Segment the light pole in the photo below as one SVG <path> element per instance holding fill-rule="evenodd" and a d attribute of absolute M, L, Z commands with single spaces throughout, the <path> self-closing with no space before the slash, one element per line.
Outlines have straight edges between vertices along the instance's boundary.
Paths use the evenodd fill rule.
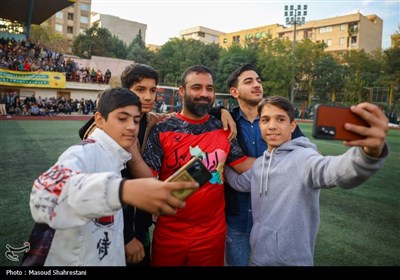
<path fill-rule="evenodd" d="M 284 10 L 284 15 L 286 19 L 286 24 L 291 25 L 293 25 L 294 29 L 293 41 L 292 56 L 292 66 L 291 89 L 291 94 L 290 98 L 292 103 L 294 104 L 295 79 L 295 69 L 296 59 L 295 55 L 296 41 L 296 25 L 300 25 L 305 23 L 305 18 L 307 15 L 307 5 L 285 5 Z"/>

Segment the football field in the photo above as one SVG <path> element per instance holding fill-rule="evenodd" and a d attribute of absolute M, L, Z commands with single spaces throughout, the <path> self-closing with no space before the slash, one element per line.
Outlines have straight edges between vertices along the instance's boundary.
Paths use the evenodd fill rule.
<path fill-rule="evenodd" d="M 359 187 L 349 190 L 345 190 L 337 188 L 321 191 L 320 203 L 321 207 L 321 223 L 315 250 L 315 266 L 400 266 L 400 130 L 390 130 L 388 136 L 390 155 L 386 160 L 384 168 L 369 180 Z M 0 121 L 0 189 L 1 193 L 0 256 L 0 266 L 18 266 L 21 262 L 8 260 L 5 255 L 7 245 L 17 248 L 23 246 L 28 239 L 33 223 L 29 208 L 29 197 L 33 181 L 43 172 L 56 162 L 59 155 L 71 145 L 79 142 L 78 131 L 85 121 Z M 344 152 L 347 148 L 338 141 L 330 141 L 316 140 L 311 137 L 311 123 L 300 123 L 301 130 L 318 146 L 321 153 L 325 155 L 335 155 Z M 19 261 L 23 253 L 18 253 Z"/>

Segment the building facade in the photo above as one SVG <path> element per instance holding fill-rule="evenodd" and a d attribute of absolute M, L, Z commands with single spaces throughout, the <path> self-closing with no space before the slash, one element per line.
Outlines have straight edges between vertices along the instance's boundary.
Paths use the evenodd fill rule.
<path fill-rule="evenodd" d="M 324 51 L 331 52 L 339 52 L 364 49 L 368 54 L 382 47 L 383 20 L 375 14 L 371 15 L 365 16 L 360 13 L 357 13 L 348 15 L 325 19 L 306 22 L 306 24 L 296 26 L 296 40 L 309 39 L 316 43 L 325 43 L 327 47 Z M 235 43 L 245 46 L 249 39 L 263 40 L 268 38 L 273 39 L 277 38 L 293 40 L 294 30 L 293 26 L 289 28 L 282 25 L 276 24 L 219 35 L 220 46 L 226 48 Z"/>
<path fill-rule="evenodd" d="M 69 53 L 72 49 L 72 42 L 74 38 L 83 32 L 90 27 L 91 7 L 91 0 L 76 0 L 76 3 L 58 12 L 49 18 L 44 24 L 45 24 L 68 40 L 69 44 Z"/>
<path fill-rule="evenodd" d="M 128 46 L 137 36 L 140 32 L 143 42 L 145 42 L 146 36 L 147 25 L 145 24 L 127 20 L 114 16 L 101 14 L 93 12 L 91 16 L 91 26 L 97 23 L 99 27 L 105 28 L 109 30 L 112 34 L 116 36 L 121 40 Z"/>
<path fill-rule="evenodd" d="M 197 26 L 182 30 L 180 32 L 180 38 L 183 39 L 187 39 L 185 40 L 192 39 L 197 40 L 206 44 L 216 43 L 217 45 L 219 42 L 219 36 L 225 33 L 219 31 L 208 28 L 201 26 Z"/>
<path fill-rule="evenodd" d="M 247 29 L 229 33 L 226 33 L 219 36 L 219 42 L 221 47 L 227 48 L 234 44 L 239 44 L 244 47 L 250 41 L 259 40 L 272 39 L 277 38 L 278 30 L 282 30 L 283 26 L 278 24 L 269 25 Z"/>
<path fill-rule="evenodd" d="M 115 16 L 100 14 L 91 11 L 91 0 L 76 0 L 76 3 L 58 12 L 49 18 L 44 24 L 45 24 L 68 40 L 69 44 L 69 53 L 72 53 L 72 45 L 73 39 L 96 23 L 101 27 L 108 29 L 111 33 L 119 38 L 127 45 L 131 43 L 140 32 L 143 40 L 145 42 L 147 26 L 148 25 L 140 23 L 119 18 Z"/>

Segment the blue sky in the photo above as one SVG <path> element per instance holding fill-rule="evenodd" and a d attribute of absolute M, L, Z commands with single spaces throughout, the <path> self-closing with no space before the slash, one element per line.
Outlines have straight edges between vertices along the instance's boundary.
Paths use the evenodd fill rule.
<path fill-rule="evenodd" d="M 384 20 L 382 46 L 387 49 L 390 45 L 390 35 L 399 30 L 400 18 L 400 0 L 360 0 L 356 1 L 338 0 L 317 1 L 311 0 L 304 1 L 262 0 L 255 1 L 249 0 L 175 0 L 160 0 L 156 1 L 148 0 L 112 0 L 92 0 L 92 11 L 117 16 L 121 18 L 147 24 L 146 37 L 146 43 L 161 45 L 167 42 L 169 38 L 178 37 L 181 30 L 200 25 L 223 32 L 232 32 L 245 29 L 272 24 L 285 24 L 284 5 L 297 4 L 308 5 L 308 15 L 306 20 L 316 20 L 360 12 L 364 15 L 375 14 Z"/>

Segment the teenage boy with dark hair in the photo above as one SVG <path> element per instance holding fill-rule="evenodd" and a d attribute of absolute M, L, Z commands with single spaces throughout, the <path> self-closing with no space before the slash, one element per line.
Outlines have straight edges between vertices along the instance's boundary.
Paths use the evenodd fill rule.
<path fill-rule="evenodd" d="M 47 240 L 49 248 L 44 265 L 49 266 L 96 266 L 125 265 L 125 259 L 123 237 L 123 220 L 121 208 L 125 203 L 155 214 L 174 214 L 177 208 L 183 207 L 184 203 L 172 196 L 171 192 L 177 189 L 195 187 L 196 183 L 167 183 L 150 178 L 127 180 L 121 179 L 121 171 L 128 160 L 135 162 L 136 172 L 147 172 L 142 170 L 144 163 L 139 152 L 137 139 L 141 110 L 140 100 L 127 89 L 121 88 L 115 88 L 106 91 L 100 96 L 98 109 L 95 115 L 96 128 L 90 136 L 79 144 L 72 146 L 61 155 L 55 165 L 40 176 L 33 184 L 30 201 L 30 207 L 32 215 L 36 223 L 44 223 L 54 230 L 52 240 Z M 36 237 L 40 238 L 40 234 L 36 233 Z"/>
<path fill-rule="evenodd" d="M 229 76 L 227 80 L 228 89 L 232 97 L 236 99 L 238 103 L 238 107 L 234 108 L 231 114 L 236 123 L 238 133 L 237 138 L 240 145 L 247 156 L 258 158 L 267 148 L 267 144 L 262 138 L 259 126 L 259 119 L 257 111 L 257 107 L 263 97 L 263 88 L 260 77 L 254 67 L 250 64 L 244 64 L 233 71 Z M 249 192 L 239 192 L 230 187 L 226 181 L 225 184 L 226 217 L 227 227 L 227 231 L 225 261 L 227 266 L 246 266 L 249 264 L 250 250 L 250 233 L 253 223 L 252 219 L 251 198 Z M 297 125 L 292 135 L 292 139 L 300 136 L 304 136 Z"/>
<path fill-rule="evenodd" d="M 239 175 L 229 167 L 225 167 L 225 178 L 235 190 L 251 192 L 253 221 L 250 240 L 251 250 L 250 264 L 261 266 L 279 266 L 283 265 L 296 266 L 309 266 L 313 265 L 314 248 L 320 221 L 319 199 L 320 189 L 336 187 L 351 188 L 361 184 L 383 167 L 384 160 L 388 155 L 388 148 L 385 142 L 388 129 L 388 121 L 383 113 L 377 106 L 370 103 L 362 103 L 351 107 L 352 112 L 358 115 L 369 123 L 369 127 L 345 123 L 345 129 L 364 136 L 363 140 L 344 141 L 345 145 L 351 147 L 344 154 L 337 156 L 324 156 L 319 153 L 315 144 L 311 143 L 306 137 L 301 137 L 291 140 L 291 134 L 296 126 L 294 107 L 288 99 L 278 96 L 270 96 L 260 103 L 258 110 L 260 120 L 259 124 L 263 139 L 267 142 L 268 148 L 261 157 L 257 159 L 251 169 Z"/>

